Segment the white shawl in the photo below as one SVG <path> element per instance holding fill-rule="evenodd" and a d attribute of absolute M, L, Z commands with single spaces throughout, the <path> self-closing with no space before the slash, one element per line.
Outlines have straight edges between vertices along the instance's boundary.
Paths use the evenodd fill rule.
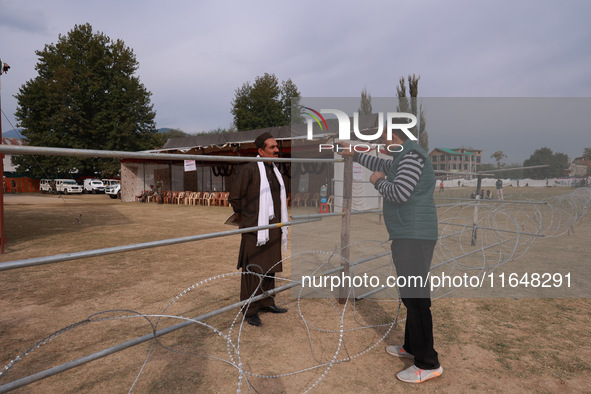
<path fill-rule="evenodd" d="M 260 176 L 259 210 L 258 217 L 258 226 L 264 226 L 269 224 L 269 221 L 275 217 L 274 212 L 273 199 L 271 193 L 269 184 L 263 162 L 257 162 Z M 286 196 L 286 191 L 282 176 L 274 163 L 271 163 L 275 174 L 280 184 L 281 216 L 281 223 L 284 223 L 288 221 L 287 205 Z M 257 246 L 265 245 L 269 239 L 269 229 L 257 231 Z M 286 226 L 282 226 L 282 245 L 285 251 L 287 247 L 287 240 L 288 230 Z"/>

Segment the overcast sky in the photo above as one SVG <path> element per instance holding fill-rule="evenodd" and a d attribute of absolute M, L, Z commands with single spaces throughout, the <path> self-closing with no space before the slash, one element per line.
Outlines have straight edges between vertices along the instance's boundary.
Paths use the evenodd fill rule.
<path fill-rule="evenodd" d="M 140 64 L 138 74 L 141 81 L 152 94 L 157 126 L 179 128 L 190 133 L 228 127 L 232 124 L 231 104 L 236 88 L 266 72 L 275 74 L 280 81 L 291 78 L 304 97 L 358 97 L 365 87 L 374 98 L 395 96 L 398 79 L 411 73 L 421 76 L 419 91 L 421 97 L 591 97 L 591 1 L 518 0 L 460 1 L 303 1 L 146 1 L 0 0 L 0 57 L 12 67 L 2 78 L 2 109 L 14 126 L 15 95 L 22 84 L 35 77 L 36 51 L 57 40 L 59 34 L 66 34 L 77 24 L 88 23 L 113 39 L 122 39 L 134 52 Z M 485 162 L 496 149 L 509 154 L 508 163 L 522 161 L 543 145 L 569 155 L 571 159 L 581 155 L 584 147 L 591 147 L 591 126 L 536 134 L 536 129 L 513 134 L 513 138 L 499 138 L 494 146 L 490 145 L 490 131 L 471 130 L 471 140 L 466 142 L 466 135 L 448 130 L 438 134 L 437 125 L 429 122 L 430 148 L 468 145 L 484 150 Z M 577 102 L 591 113 L 590 99 Z M 12 125 L 2 116 L 2 130 L 12 129 Z"/>

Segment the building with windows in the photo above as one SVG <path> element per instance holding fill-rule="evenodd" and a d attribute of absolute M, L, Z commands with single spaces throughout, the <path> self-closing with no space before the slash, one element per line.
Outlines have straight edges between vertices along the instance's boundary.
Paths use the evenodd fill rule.
<path fill-rule="evenodd" d="M 570 167 L 570 176 L 577 177 L 586 176 L 591 174 L 591 159 L 582 156 L 574 159 Z"/>
<path fill-rule="evenodd" d="M 482 150 L 463 148 L 443 148 L 437 147 L 430 152 L 429 156 L 432 162 L 434 170 L 450 172 L 474 172 L 479 170 L 481 164 Z"/>

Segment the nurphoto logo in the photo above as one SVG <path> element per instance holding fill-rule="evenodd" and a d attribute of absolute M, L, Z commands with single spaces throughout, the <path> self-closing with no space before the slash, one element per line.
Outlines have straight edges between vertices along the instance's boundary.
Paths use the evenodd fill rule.
<path fill-rule="evenodd" d="M 336 109 L 321 109 L 317 111 L 309 107 L 302 107 L 302 109 L 310 111 L 303 114 L 310 116 L 307 119 L 307 139 L 310 140 L 314 139 L 313 128 L 314 121 L 318 124 L 321 131 L 328 132 L 328 126 L 323 114 L 331 114 L 335 115 L 338 121 L 338 140 L 351 140 L 351 125 L 350 116 L 343 111 Z M 410 139 L 415 141 L 418 139 L 408 130 L 417 125 L 417 120 L 416 116 L 410 113 L 402 112 L 386 112 L 386 138 L 388 141 L 392 140 L 392 134 L 393 130 L 400 130 Z M 362 134 L 359 127 L 359 112 L 353 112 L 353 132 L 356 138 L 363 141 L 376 142 L 381 139 L 384 121 L 384 112 L 378 112 L 378 126 L 374 134 Z M 378 148 L 392 152 L 398 152 L 402 151 L 402 146 L 397 144 L 378 144 Z M 359 152 L 368 152 L 371 148 L 369 144 L 357 144 L 351 147 L 351 148 Z M 319 144 L 319 151 L 326 150 L 333 150 L 338 149 L 337 144 Z M 404 119 L 404 122 L 401 121 L 395 122 L 394 119 Z"/>

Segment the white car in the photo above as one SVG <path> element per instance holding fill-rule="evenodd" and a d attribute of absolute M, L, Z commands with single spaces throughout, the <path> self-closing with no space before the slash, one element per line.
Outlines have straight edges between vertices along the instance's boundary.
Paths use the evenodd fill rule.
<path fill-rule="evenodd" d="M 121 198 L 121 185 L 118 183 L 113 185 L 109 186 L 105 189 L 105 193 L 112 199 Z"/>
<path fill-rule="evenodd" d="M 106 189 L 109 186 L 114 185 L 120 183 L 120 180 L 116 179 L 102 179 L 102 181 Z"/>
<path fill-rule="evenodd" d="M 85 179 L 84 182 L 84 192 L 87 193 L 93 193 L 91 194 L 101 193 L 105 192 L 105 187 L 102 181 L 98 179 Z"/>
<path fill-rule="evenodd" d="M 82 186 L 78 185 L 74 180 L 68 179 L 56 179 L 55 181 L 56 191 L 59 193 L 69 194 L 72 193 L 82 193 L 83 189 Z"/>
<path fill-rule="evenodd" d="M 41 179 L 40 184 L 40 189 L 41 193 L 53 193 L 52 183 L 53 181 L 49 179 Z"/>

